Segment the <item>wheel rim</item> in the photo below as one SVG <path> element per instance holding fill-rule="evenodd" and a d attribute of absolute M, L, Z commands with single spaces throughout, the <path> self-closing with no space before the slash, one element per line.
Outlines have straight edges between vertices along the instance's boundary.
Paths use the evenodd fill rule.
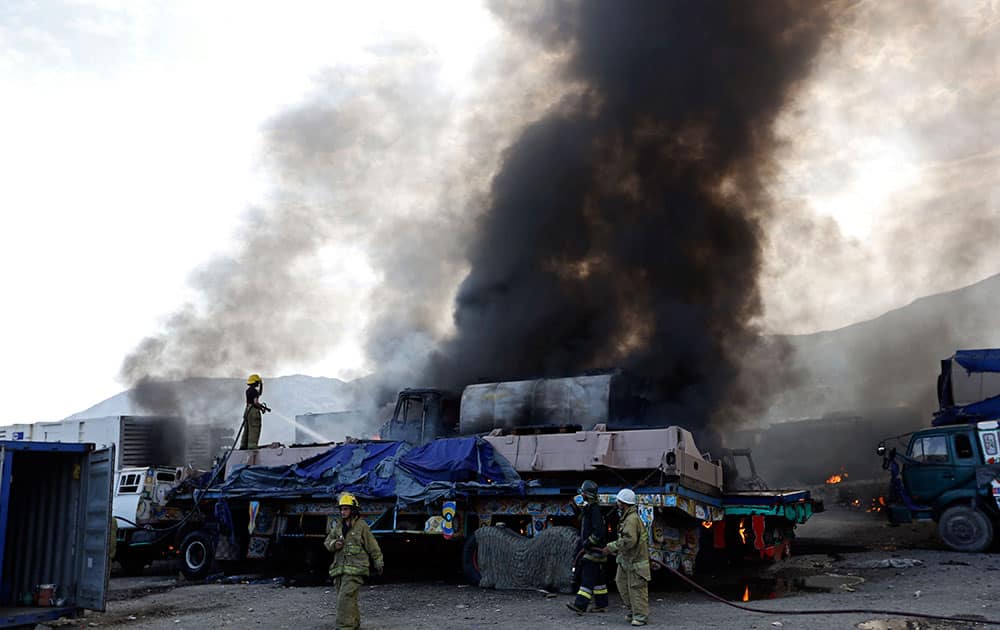
<path fill-rule="evenodd" d="M 971 543 L 976 534 L 976 528 L 968 521 L 962 518 L 962 520 L 951 523 L 951 534 L 954 539 L 964 544 Z"/>
<path fill-rule="evenodd" d="M 185 553 L 185 561 L 189 569 L 193 571 L 197 571 L 203 567 L 205 563 L 207 555 L 207 550 L 204 544 L 200 541 L 195 541 L 189 545 Z"/>
<path fill-rule="evenodd" d="M 968 519 L 962 518 L 960 519 L 953 519 L 949 526 L 949 532 L 954 540 L 962 544 L 969 544 L 974 541 L 977 536 L 977 527 Z"/>

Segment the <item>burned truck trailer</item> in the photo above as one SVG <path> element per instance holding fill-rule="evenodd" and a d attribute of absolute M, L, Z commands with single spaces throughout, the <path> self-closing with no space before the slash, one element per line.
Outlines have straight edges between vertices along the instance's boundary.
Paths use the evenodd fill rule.
<path fill-rule="evenodd" d="M 594 402 L 609 409 L 609 378 L 587 381 L 587 401 L 564 395 L 561 410 L 540 402 L 557 389 L 570 390 L 580 382 L 550 386 L 472 386 L 474 395 L 521 412 L 495 414 L 489 434 L 425 439 L 438 428 L 458 434 L 465 411 L 453 404 L 457 398 L 439 390 L 403 390 L 392 419 L 382 429 L 389 436 L 409 435 L 411 440 L 366 441 L 334 446 L 259 449 L 232 453 L 223 483 L 179 497 L 176 504 L 197 512 L 186 524 L 191 529 L 180 549 L 182 569 L 191 578 L 206 576 L 215 561 L 298 559 L 329 561 L 321 542 L 340 519 L 335 495 L 346 490 L 360 497 L 361 513 L 375 534 L 383 540 L 419 540 L 462 549 L 462 567 L 470 581 L 486 587 L 548 586 L 567 590 L 571 582 L 577 519 L 573 498 L 584 477 L 598 481 L 600 500 L 613 520 L 614 496 L 627 486 L 637 493 L 639 513 L 647 527 L 652 559 L 690 574 L 699 558 L 712 553 L 731 559 L 779 559 L 789 554 L 795 527 L 823 508 L 805 491 L 727 492 L 721 463 L 699 452 L 691 433 L 682 427 L 609 430 L 601 414 L 591 414 L 581 427 L 573 405 L 592 413 Z M 480 415 L 465 426 L 486 428 Z M 515 558 L 528 558 L 535 565 L 518 567 Z M 544 424 L 547 413 L 559 421 Z"/>

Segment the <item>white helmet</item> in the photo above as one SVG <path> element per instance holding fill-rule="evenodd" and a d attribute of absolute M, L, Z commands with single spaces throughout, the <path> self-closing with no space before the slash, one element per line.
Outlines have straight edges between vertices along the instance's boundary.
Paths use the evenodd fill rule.
<path fill-rule="evenodd" d="M 616 501 L 629 505 L 636 505 L 636 496 L 634 491 L 630 489 L 626 488 L 619 491 L 616 496 Z"/>

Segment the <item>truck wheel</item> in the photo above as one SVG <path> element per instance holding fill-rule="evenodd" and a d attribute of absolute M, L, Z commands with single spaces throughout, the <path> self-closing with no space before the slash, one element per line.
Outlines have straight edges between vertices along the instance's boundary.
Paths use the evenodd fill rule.
<path fill-rule="evenodd" d="M 941 516 L 938 523 L 939 535 L 943 542 L 950 548 L 957 551 L 970 552 L 983 552 L 991 545 L 993 538 L 993 527 L 989 518 L 979 510 L 965 505 L 953 505 L 945 510 Z"/>
<path fill-rule="evenodd" d="M 203 531 L 196 531 L 188 534 L 181 543 L 180 550 L 181 570 L 187 580 L 200 580 L 207 576 L 212 569 L 214 558 L 214 545 L 211 537 Z"/>
<path fill-rule="evenodd" d="M 479 586 L 481 579 L 481 575 L 478 558 L 478 545 L 475 532 L 468 536 L 464 545 L 462 557 L 463 571 L 467 579 L 472 585 Z"/>

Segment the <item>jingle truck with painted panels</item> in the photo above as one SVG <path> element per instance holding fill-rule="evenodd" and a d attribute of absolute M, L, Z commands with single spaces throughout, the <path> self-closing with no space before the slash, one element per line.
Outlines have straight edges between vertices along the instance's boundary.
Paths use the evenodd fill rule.
<path fill-rule="evenodd" d="M 635 407 L 615 386 L 616 373 L 563 379 L 469 386 L 459 406 L 445 391 L 424 389 L 401 391 L 393 417 L 379 431 L 386 439 L 333 446 L 263 449 L 233 452 L 224 481 L 201 495 L 203 531 L 193 555 L 181 548 L 185 572 L 194 578 L 209 572 L 213 560 L 262 560 L 275 557 L 329 559 L 320 543 L 339 517 L 334 494 L 346 490 L 360 496 L 362 515 L 382 541 L 422 539 L 422 546 L 461 547 L 465 573 L 482 585 L 501 585 L 497 560 L 518 557 L 517 548 L 534 545 L 557 566 L 538 586 L 565 586 L 573 553 L 565 548 L 575 546 L 576 515 L 573 499 L 580 481 L 588 477 L 599 483 L 601 500 L 613 522 L 613 496 L 624 486 L 636 490 L 640 515 L 649 527 L 651 556 L 661 563 L 691 572 L 700 554 L 717 553 L 732 558 L 780 558 L 788 554 L 795 525 L 808 519 L 819 506 L 806 491 L 777 492 L 760 489 L 738 492 L 723 479 L 723 465 L 700 452 L 691 433 L 680 427 L 645 428 L 638 426 L 607 428 Z M 482 405 L 465 403 L 467 396 L 494 402 L 492 417 Z"/>
<path fill-rule="evenodd" d="M 877 451 L 890 475 L 891 485 L 886 513 L 892 524 L 931 520 L 937 523 L 940 538 L 949 547 L 958 551 L 981 552 L 991 547 L 1000 524 L 1000 349 L 959 350 L 951 357 L 942 361 L 938 384 L 939 408 L 932 421 L 932 427 L 884 441 L 878 445 Z"/>
<path fill-rule="evenodd" d="M 881 444 L 878 450 L 883 457 L 891 476 L 890 498 L 886 511 L 892 524 L 931 520 L 937 523 L 939 536 L 948 547 L 957 551 L 981 552 L 990 548 L 1000 525 L 1000 458 L 998 452 L 1000 425 L 996 419 L 972 423 L 942 426 L 913 433 L 903 453 Z"/>

